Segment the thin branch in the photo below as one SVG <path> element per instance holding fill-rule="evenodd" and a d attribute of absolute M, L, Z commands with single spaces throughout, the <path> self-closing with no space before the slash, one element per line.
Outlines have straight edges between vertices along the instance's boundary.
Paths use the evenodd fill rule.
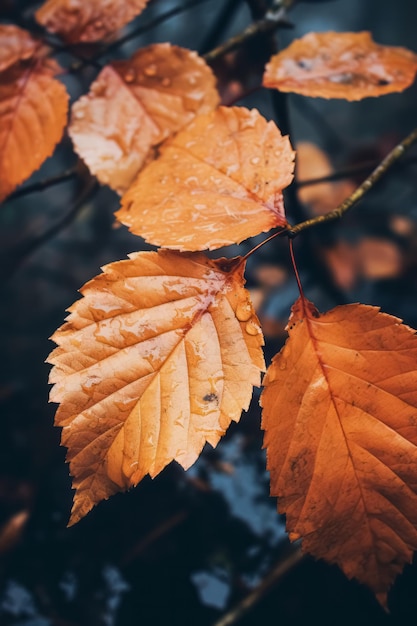
<path fill-rule="evenodd" d="M 99 58 L 123 45 L 130 40 L 148 31 L 169 19 L 205 2 L 209 0 L 189 0 L 188 2 L 184 2 L 181 6 L 176 7 L 158 16 L 141 26 L 105 47 L 95 58 Z"/>
<path fill-rule="evenodd" d="M 211 50 L 222 38 L 223 33 L 228 27 L 230 23 L 233 19 L 238 8 L 242 0 L 229 0 L 225 2 L 221 8 L 216 18 L 209 31 L 205 36 L 203 41 L 199 47 L 200 54 L 203 54 Z"/>
<path fill-rule="evenodd" d="M 204 55 L 205 60 L 209 63 L 235 49 L 239 47 L 244 43 L 261 33 L 265 33 L 274 31 L 281 25 L 288 25 L 286 17 L 287 11 L 295 0 L 285 0 L 277 9 L 271 10 L 267 13 L 265 17 L 249 25 L 244 31 L 228 40 L 221 45 Z"/>
<path fill-rule="evenodd" d="M 258 586 L 235 607 L 212 626 L 230 626 L 238 621 L 262 599 L 271 588 L 275 585 L 292 569 L 300 563 L 304 556 L 300 548 L 295 548 L 286 558 L 278 563 L 277 566 L 268 573 Z"/>
<path fill-rule="evenodd" d="M 79 194 L 70 210 L 59 220 L 53 225 L 38 236 L 28 242 L 24 242 L 15 252 L 13 256 L 7 263 L 3 264 L 3 273 L 6 281 L 11 277 L 14 272 L 18 270 L 22 263 L 32 254 L 55 236 L 62 230 L 74 221 L 79 212 L 83 209 L 87 201 L 98 190 L 99 186 L 95 178 L 91 178 L 86 184 Z"/>
<path fill-rule="evenodd" d="M 318 216 L 304 221 L 292 227 L 287 231 L 287 235 L 293 238 L 303 231 L 319 224 L 341 218 L 344 214 L 360 201 L 404 154 L 417 140 L 417 128 L 415 128 L 408 136 L 393 149 L 356 190 L 335 209 L 327 214 Z"/>
<path fill-rule="evenodd" d="M 373 170 L 378 165 L 377 161 L 374 160 L 370 161 L 363 161 L 360 165 L 348 167 L 328 175 L 296 182 L 295 184 L 297 188 L 301 188 L 329 182 L 333 182 L 348 178 L 352 178 L 358 175 L 367 174 Z M 402 165 L 408 165 L 413 164 L 417 162 L 417 157 L 410 157 L 403 160 Z"/>
<path fill-rule="evenodd" d="M 5 202 L 16 199 L 29 194 L 45 190 L 45 189 L 67 181 L 73 178 L 77 175 L 78 169 L 77 167 L 73 167 L 57 175 L 18 189 L 6 198 Z"/>

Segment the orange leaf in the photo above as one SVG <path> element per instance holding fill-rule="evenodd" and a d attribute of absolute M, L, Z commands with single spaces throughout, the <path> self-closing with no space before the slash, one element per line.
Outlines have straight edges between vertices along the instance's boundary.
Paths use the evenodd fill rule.
<path fill-rule="evenodd" d="M 65 86 L 52 77 L 59 71 L 58 65 L 52 61 L 35 57 L 29 64 L 17 63 L 0 74 L 0 200 L 4 199 L 19 184 L 30 176 L 54 150 L 55 146 L 60 140 L 67 121 L 68 97 Z"/>
<path fill-rule="evenodd" d="M 213 249 L 235 243 L 286 223 L 283 204 L 282 189 L 289 185 L 293 177 L 294 155 L 288 137 L 283 137 L 273 122 L 267 122 L 256 109 L 250 111 L 242 107 L 221 107 L 210 114 L 198 117 L 185 129 L 164 145 L 161 157 L 143 170 L 122 199 L 122 207 L 115 216 L 133 232 L 153 244 L 180 250 L 194 250 Z"/>
<path fill-rule="evenodd" d="M 292 42 L 290 46 L 272 58 L 266 68 L 263 81 L 264 86 L 278 89 L 285 92 L 292 92 L 312 97 L 333 98 L 341 98 L 352 101 L 402 91 L 412 84 L 417 70 L 417 55 L 404 48 L 379 45 L 373 41 L 369 32 L 345 33 L 328 32 L 326 33 L 310 33 L 299 39 Z"/>
<path fill-rule="evenodd" d="M 101 182 L 108 184 L 120 193 L 126 190 L 146 161 L 153 158 L 154 147 L 188 123 L 199 113 L 207 113 L 216 107 L 219 101 L 214 75 L 203 59 L 194 52 L 166 43 L 149 46 L 138 51 L 130 60 L 117 62 L 105 67 L 91 87 L 90 93 L 74 104 L 69 132 L 78 153 Z"/>
<path fill-rule="evenodd" d="M 303 537 L 303 549 L 315 556 L 339 565 L 348 577 L 354 577 L 371 588 L 385 607 L 388 588 L 417 547 L 417 338 L 414 331 L 394 317 L 379 312 L 377 308 L 358 304 L 338 307 L 320 316 L 311 303 L 298 301 L 294 306 L 289 328 L 289 338 L 281 353 L 274 358 L 264 380 L 265 388 L 262 397 L 265 444 L 271 478 L 271 494 L 279 497 L 279 511 L 286 514 L 291 540 Z"/>
<path fill-rule="evenodd" d="M 30 33 L 16 26 L 9 24 L 0 24 L 0 73 L 18 61 L 29 59 L 34 53 L 39 44 L 31 37 Z"/>
<path fill-rule="evenodd" d="M 149 0 L 122 0 L 106 2 L 102 0 L 47 0 L 38 10 L 35 15 L 38 22 L 50 31 L 58 34 L 69 42 L 96 42 L 107 38 L 125 25 L 142 12 Z"/>
<path fill-rule="evenodd" d="M 56 415 L 56 424 L 63 427 L 62 444 L 68 447 L 68 459 L 76 493 L 71 523 L 75 523 L 102 499 L 136 484 L 148 473 L 153 477 L 174 459 L 186 469 L 194 462 L 207 441 L 214 447 L 233 420 L 238 422 L 242 410 L 248 407 L 254 385 L 258 385 L 264 364 L 262 352 L 262 334 L 247 291 L 243 287 L 243 259 L 212 261 L 201 254 L 185 255 L 168 251 L 134 253 L 130 259 L 105 266 L 104 273 L 82 287 L 83 298 L 72 306 L 66 323 L 54 334 L 53 339 L 59 346 L 50 355 L 49 362 L 54 364 L 50 379 L 54 384 L 50 400 L 61 403 Z"/>

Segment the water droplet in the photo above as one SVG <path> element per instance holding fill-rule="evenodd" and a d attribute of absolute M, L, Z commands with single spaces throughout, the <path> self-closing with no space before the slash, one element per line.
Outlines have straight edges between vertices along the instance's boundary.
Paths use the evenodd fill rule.
<path fill-rule="evenodd" d="M 151 64 L 144 69 L 144 74 L 149 77 L 152 77 L 156 75 L 157 73 L 157 67 L 155 64 Z"/>
<path fill-rule="evenodd" d="M 135 70 L 133 68 L 129 68 L 124 75 L 124 79 L 127 83 L 131 83 L 135 80 L 136 76 Z"/>
<path fill-rule="evenodd" d="M 248 321 L 245 327 L 246 332 L 250 335 L 254 336 L 260 333 L 261 331 L 260 326 L 256 323 L 252 321 Z"/>
<path fill-rule="evenodd" d="M 163 78 L 163 80 L 161 82 L 162 86 L 167 87 L 169 87 L 171 85 L 171 81 L 170 79 L 166 77 L 167 78 Z"/>
<path fill-rule="evenodd" d="M 78 110 L 74 110 L 73 113 L 74 117 L 79 120 L 84 118 L 85 116 L 85 114 L 83 110 L 82 110 L 76 109 Z"/>
<path fill-rule="evenodd" d="M 188 79 L 189 84 L 194 85 L 197 83 L 197 78 L 194 76 L 190 76 Z"/>
<path fill-rule="evenodd" d="M 253 165 L 255 165 L 259 163 L 260 159 L 259 157 L 253 157 L 250 159 L 250 163 Z"/>
<path fill-rule="evenodd" d="M 236 312 L 236 316 L 239 321 L 244 322 L 249 320 L 252 316 L 252 308 L 249 302 L 247 300 L 246 302 L 242 302 L 237 305 Z"/>

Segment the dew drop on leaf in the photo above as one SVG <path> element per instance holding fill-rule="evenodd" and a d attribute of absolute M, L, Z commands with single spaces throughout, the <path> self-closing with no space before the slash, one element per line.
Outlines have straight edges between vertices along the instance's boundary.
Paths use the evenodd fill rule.
<path fill-rule="evenodd" d="M 156 75 L 157 73 L 157 68 L 155 64 L 151 64 L 145 68 L 144 71 L 145 75 L 149 77 L 152 77 Z"/>
<path fill-rule="evenodd" d="M 248 321 L 245 327 L 246 332 L 250 335 L 254 336 L 259 334 L 261 331 L 260 326 L 256 323 L 252 321 Z"/>
<path fill-rule="evenodd" d="M 244 322 L 249 320 L 252 316 L 252 310 L 251 306 L 249 302 L 241 302 L 243 303 L 239 303 L 236 309 L 236 316 L 239 321 Z"/>
<path fill-rule="evenodd" d="M 136 76 L 135 70 L 133 68 L 129 68 L 124 75 L 124 79 L 127 83 L 131 83 L 135 80 Z"/>

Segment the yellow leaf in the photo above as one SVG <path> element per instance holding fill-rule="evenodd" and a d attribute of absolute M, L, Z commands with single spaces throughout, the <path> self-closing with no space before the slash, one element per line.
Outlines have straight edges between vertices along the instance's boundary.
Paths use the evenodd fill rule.
<path fill-rule="evenodd" d="M 288 137 L 283 137 L 273 122 L 267 122 L 256 109 L 250 111 L 242 107 L 221 107 L 214 112 L 199 116 L 185 129 L 164 145 L 161 157 L 143 170 L 122 199 L 122 207 L 115 216 L 134 233 L 141 236 L 154 245 L 187 251 L 219 248 L 286 224 L 283 202 L 282 191 L 293 180 L 294 156 Z"/>
<path fill-rule="evenodd" d="M 79 99 L 73 106 L 69 132 L 76 150 L 99 180 L 121 193 L 127 189 L 145 163 L 154 157 L 155 146 L 190 122 L 198 114 L 207 113 L 215 108 L 219 101 L 214 75 L 204 60 L 194 52 L 162 42 L 140 49 L 131 59 L 112 63 L 103 69 L 92 86 L 89 94 Z"/>
<path fill-rule="evenodd" d="M 414 331 L 394 317 L 379 312 L 377 308 L 358 304 L 338 307 L 320 316 L 310 303 L 297 300 L 289 326 L 289 339 L 280 354 L 275 357 L 264 379 L 265 389 L 262 395 L 263 421 L 272 495 L 278 496 L 279 510 L 286 515 L 291 540 L 302 538 L 303 551 L 340 566 L 348 577 L 354 577 L 371 588 L 384 607 L 388 589 L 417 546 L 417 338 Z"/>
<path fill-rule="evenodd" d="M 243 259 L 212 261 L 201 254 L 185 255 L 168 251 L 136 253 L 128 260 L 110 264 L 104 268 L 104 273 L 82 287 L 83 298 L 72 306 L 67 321 L 52 337 L 59 347 L 50 354 L 49 362 L 54 364 L 50 379 L 54 384 L 50 400 L 61 403 L 56 415 L 56 425 L 63 426 L 62 444 L 68 447 L 68 459 L 76 493 L 71 523 L 75 523 L 102 499 L 136 484 L 148 473 L 153 477 L 174 459 L 187 469 L 197 458 L 206 441 L 215 446 L 232 421 L 238 421 L 242 410 L 248 408 L 254 385 L 258 385 L 264 364 L 262 352 L 263 337 L 247 291 L 243 287 Z"/>
<path fill-rule="evenodd" d="M 379 45 L 373 41 L 369 32 L 347 33 L 326 32 L 328 33 L 309 33 L 300 39 L 293 41 L 289 47 L 272 57 L 266 68 L 263 81 L 264 86 L 278 89 L 285 92 L 292 92 L 312 97 L 333 98 L 341 98 L 352 101 L 370 97 L 375 97 L 394 92 L 401 92 L 413 83 L 417 69 L 417 55 L 404 48 Z"/>

